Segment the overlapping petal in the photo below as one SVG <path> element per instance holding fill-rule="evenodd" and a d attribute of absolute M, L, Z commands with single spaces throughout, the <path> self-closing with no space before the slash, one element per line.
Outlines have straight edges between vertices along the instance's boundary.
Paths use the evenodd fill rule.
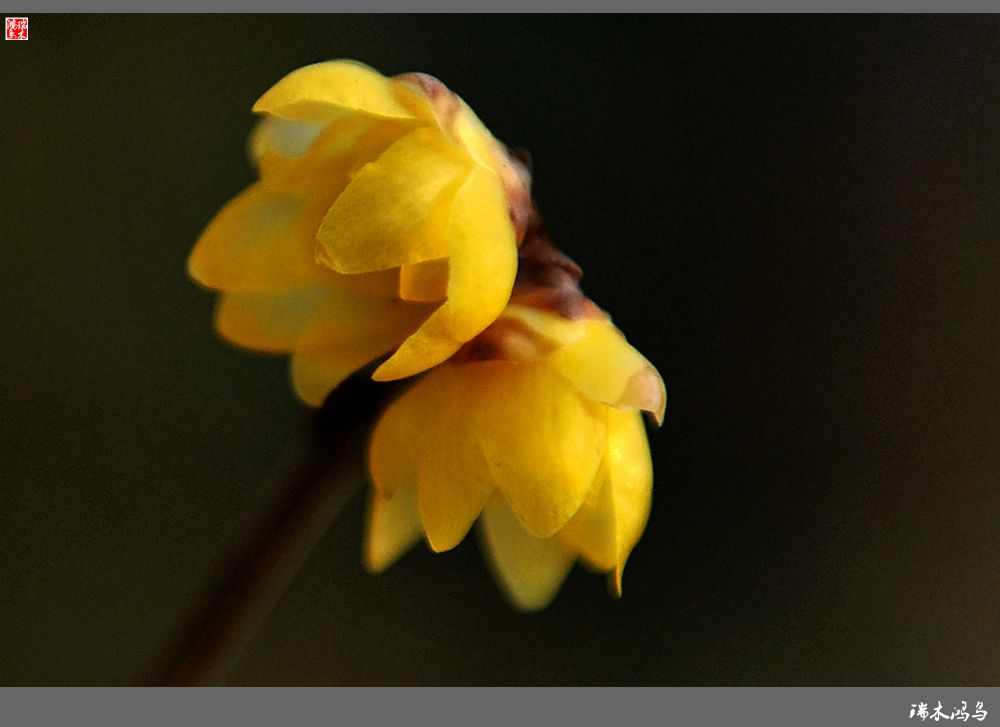
<path fill-rule="evenodd" d="M 334 270 L 344 273 L 357 273 L 390 268 L 447 256 L 449 249 L 446 233 L 452 213 L 452 203 L 471 167 L 467 156 L 437 128 L 419 128 L 402 137 L 375 160 L 365 165 L 337 199 L 322 222 L 316 235 L 320 243 L 320 259 Z"/>
<path fill-rule="evenodd" d="M 595 482 L 593 493 L 559 535 L 561 541 L 580 555 L 596 570 L 613 572 L 616 591 L 621 594 L 621 578 L 626 559 L 638 540 L 646 524 L 650 508 L 652 493 L 652 468 L 645 429 L 640 412 L 609 409 L 608 414 L 608 442 L 600 473 Z"/>
<path fill-rule="evenodd" d="M 331 61 L 301 68 L 287 75 L 259 99 L 253 110 L 263 115 L 248 144 L 261 179 L 223 208 L 204 231 L 189 260 L 189 273 L 201 284 L 223 292 L 216 317 L 218 332 L 235 344 L 260 351 L 292 353 L 291 371 L 294 388 L 303 401 L 316 406 L 348 374 L 379 358 L 390 357 L 376 378 L 393 379 L 417 374 L 441 362 L 494 321 L 509 298 L 516 269 L 516 239 L 503 181 L 502 148 L 462 102 L 440 84 L 434 87 L 435 103 L 412 78 L 388 79 L 365 65 L 349 61 Z"/>
<path fill-rule="evenodd" d="M 441 363 L 497 319 L 509 299 L 517 268 L 517 255 L 513 228 L 510 223 L 502 188 L 496 177 L 477 166 L 469 174 L 455 198 L 450 221 L 445 234 L 448 258 L 447 300 L 430 316 L 416 332 L 400 345 L 396 353 L 380 366 L 373 376 L 376 380 L 391 380 L 413 375 Z"/>
<path fill-rule="evenodd" d="M 305 210 L 306 205 L 300 197 L 272 192 L 260 184 L 255 184 L 236 197 L 219 212 L 201 235 L 188 260 L 189 274 L 199 283 L 213 289 L 229 291 L 260 291 L 293 289 L 330 281 L 332 273 L 314 262 L 315 235 Z"/>
<path fill-rule="evenodd" d="M 314 313 L 309 325 L 296 341 L 291 369 L 293 386 L 300 399 L 309 405 L 319 406 L 330 392 L 352 373 L 368 363 L 386 354 L 415 329 L 427 314 L 427 307 L 403 302 L 376 294 L 366 293 L 355 290 L 338 289 L 339 295 L 330 295 Z"/>
<path fill-rule="evenodd" d="M 222 294 L 217 302 L 215 316 L 216 329 L 220 336 L 234 344 L 248 349 L 274 353 L 288 353 L 294 350 L 298 341 L 313 319 L 317 311 L 327 300 L 329 293 L 326 287 L 315 286 L 289 291 L 236 291 Z"/>
<path fill-rule="evenodd" d="M 503 591 L 513 605 L 524 611 L 534 611 L 545 607 L 553 598 L 573 565 L 575 554 L 563 546 L 557 539 L 536 537 L 526 532 L 507 502 L 501 497 L 494 496 L 487 505 L 480 524 L 486 556 Z"/>
<path fill-rule="evenodd" d="M 662 421 L 666 400 L 665 386 L 656 370 L 636 349 L 629 345 L 620 331 L 604 319 L 586 319 L 577 324 L 584 328 L 578 339 L 555 350 L 549 359 L 552 366 L 591 399 L 619 408 L 650 411 L 658 422 Z"/>
<path fill-rule="evenodd" d="M 364 64 L 347 60 L 336 60 L 305 66 L 289 73 L 257 100 L 253 108 L 254 113 L 265 113 L 285 119 L 300 121 L 327 122 L 351 113 L 390 119 L 408 119 L 414 117 L 414 109 L 420 106 L 405 97 L 416 92 L 407 86 L 387 78 Z"/>
<path fill-rule="evenodd" d="M 632 400 L 622 396 L 635 372 L 648 364 L 605 317 L 571 321 L 547 312 L 509 311 L 484 335 L 492 336 L 486 359 L 463 357 L 432 369 L 386 409 L 375 427 L 370 450 L 370 470 L 380 499 L 415 490 L 423 534 L 434 551 L 451 549 L 461 541 L 478 516 L 486 554 L 506 596 L 518 609 L 533 610 L 549 603 L 576 557 L 609 574 L 619 594 L 624 564 L 646 524 L 651 500 L 652 468 L 641 410 L 659 404 L 647 398 Z M 524 336 L 545 338 L 539 345 L 526 345 Z M 602 386 L 601 375 L 615 380 Z"/>

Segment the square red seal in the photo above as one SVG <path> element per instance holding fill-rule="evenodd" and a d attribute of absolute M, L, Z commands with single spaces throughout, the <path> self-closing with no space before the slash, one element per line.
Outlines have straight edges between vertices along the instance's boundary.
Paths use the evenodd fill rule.
<path fill-rule="evenodd" d="M 28 17 L 5 17 L 5 40 L 19 40 L 28 41 Z"/>

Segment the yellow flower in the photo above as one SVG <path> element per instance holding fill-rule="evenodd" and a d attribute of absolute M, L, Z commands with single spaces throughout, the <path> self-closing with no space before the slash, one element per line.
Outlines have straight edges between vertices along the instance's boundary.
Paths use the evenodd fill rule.
<path fill-rule="evenodd" d="M 306 66 L 287 75 L 257 101 L 253 110 L 265 116 L 251 136 L 251 151 L 261 179 L 225 206 L 206 228 L 188 260 L 189 274 L 199 283 L 222 292 L 216 312 L 216 329 L 228 341 L 253 350 L 291 354 L 292 384 L 302 400 L 315 406 L 351 372 L 391 352 L 373 376 L 382 381 L 416 374 L 444 361 L 498 318 L 510 296 L 517 265 L 517 241 L 522 233 L 528 196 L 526 175 L 462 101 L 432 78 L 416 74 L 387 79 L 366 66 L 345 60 Z"/>
<path fill-rule="evenodd" d="M 652 365 L 627 343 L 623 335 L 600 312 L 575 320 L 521 305 L 511 305 L 497 322 L 450 361 L 424 375 L 389 406 L 375 426 L 368 461 L 375 490 L 370 497 L 364 556 L 368 569 L 381 572 L 423 536 L 437 553 L 456 547 L 479 517 L 482 538 L 498 582 L 513 605 L 524 610 L 540 609 L 551 601 L 577 556 L 595 570 L 611 573 L 613 586 L 619 594 L 624 563 L 645 526 L 651 499 L 652 469 L 641 410 L 650 411 L 659 422 L 667 399 L 662 380 Z"/>

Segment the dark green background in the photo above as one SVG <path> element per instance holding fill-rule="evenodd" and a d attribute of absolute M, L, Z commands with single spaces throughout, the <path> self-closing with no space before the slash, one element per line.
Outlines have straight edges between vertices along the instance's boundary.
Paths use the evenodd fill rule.
<path fill-rule="evenodd" d="M 358 559 L 362 505 L 356 500 L 325 538 L 247 651 L 231 680 L 238 684 L 996 685 L 1000 682 L 998 484 L 1000 477 L 1000 22 L 994 17 L 814 16 L 505 17 L 369 16 L 31 16 L 31 41 L 0 45 L 2 175 L 0 494 L 0 684 L 129 684 L 146 674 L 281 478 L 306 415 L 288 388 L 285 360 L 243 354 L 216 340 L 209 327 L 213 298 L 185 279 L 185 255 L 214 210 L 253 179 L 244 148 L 254 98 L 288 70 L 334 56 L 360 59 L 387 73 L 420 70 L 437 75 L 467 99 L 498 137 L 535 155 L 537 196 L 556 238 L 585 268 L 584 287 L 663 373 L 671 396 L 664 428 L 651 434 L 657 482 L 652 520 L 626 571 L 624 600 L 609 600 L 601 578 L 576 569 L 550 609 L 530 617 L 508 610 L 483 567 L 473 538 L 446 556 L 416 550 L 380 578 L 364 574 Z"/>

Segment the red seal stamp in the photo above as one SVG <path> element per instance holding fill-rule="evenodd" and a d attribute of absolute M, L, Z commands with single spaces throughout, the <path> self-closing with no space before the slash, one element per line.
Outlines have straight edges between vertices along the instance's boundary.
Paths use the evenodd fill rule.
<path fill-rule="evenodd" d="M 19 40 L 28 41 L 28 17 L 5 17 L 5 40 Z"/>

